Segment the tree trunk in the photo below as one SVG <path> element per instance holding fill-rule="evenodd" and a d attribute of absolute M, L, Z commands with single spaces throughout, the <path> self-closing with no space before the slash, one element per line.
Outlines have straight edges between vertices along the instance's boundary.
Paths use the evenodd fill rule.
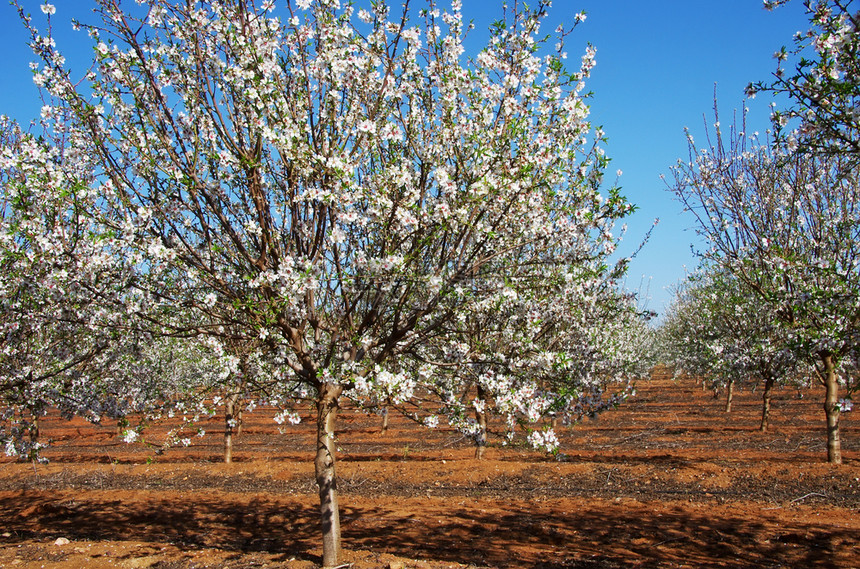
<path fill-rule="evenodd" d="M 240 393 L 244 392 L 244 385 L 250 374 L 248 363 L 248 358 L 247 354 L 243 354 L 240 358 L 240 363 L 239 367 L 241 374 L 241 379 L 235 387 L 237 391 L 236 398 L 233 403 L 234 407 L 234 420 L 235 428 L 234 430 L 235 436 L 240 436 L 243 428 L 244 399 L 240 397 Z"/>
<path fill-rule="evenodd" d="M 31 443 L 36 444 L 40 436 L 40 428 L 39 419 L 35 412 L 32 416 L 32 424 L 30 427 L 29 432 Z"/>
<path fill-rule="evenodd" d="M 476 418 L 478 431 L 475 436 L 475 453 L 474 457 L 479 460 L 483 459 L 485 454 L 487 443 L 487 434 L 486 430 L 487 428 L 486 413 L 476 410 L 475 414 Z"/>
<path fill-rule="evenodd" d="M 834 359 L 832 353 L 823 353 L 820 355 L 824 370 L 825 396 L 824 408 L 827 424 L 827 462 L 834 464 L 842 464 L 839 424 L 840 411 L 838 397 L 839 388 Z"/>
<path fill-rule="evenodd" d="M 240 407 L 235 413 L 236 424 L 235 433 L 236 436 L 240 436 L 242 434 L 243 426 L 243 417 L 244 409 Z"/>
<path fill-rule="evenodd" d="M 335 465 L 336 461 L 335 457 L 336 447 L 334 439 L 339 397 L 343 388 L 333 383 L 325 383 L 320 386 L 317 404 L 317 448 L 315 462 L 316 481 L 319 489 L 323 542 L 323 567 L 333 567 L 338 564 L 341 550 L 341 532 L 338 503 Z"/>
<path fill-rule="evenodd" d="M 774 385 L 774 378 L 770 376 L 766 378 L 763 395 L 762 417 L 761 420 L 760 429 L 763 433 L 768 430 L 769 422 L 769 416 L 771 400 L 772 389 Z"/>
<path fill-rule="evenodd" d="M 386 400 L 385 404 L 382 408 L 382 415 L 383 419 L 381 431 L 382 433 L 386 433 L 389 427 L 389 408 L 390 400 Z"/>
<path fill-rule="evenodd" d="M 481 460 L 484 457 L 487 443 L 487 424 L 485 390 L 478 386 L 477 393 L 478 402 L 483 402 L 484 406 L 482 410 L 475 409 L 476 424 L 478 431 L 475 436 L 475 459 Z"/>
<path fill-rule="evenodd" d="M 726 395 L 725 412 L 730 414 L 731 410 L 733 397 L 733 390 L 734 382 L 733 380 L 729 380 L 726 386 Z"/>
<path fill-rule="evenodd" d="M 228 464 L 232 463 L 234 427 L 236 419 L 235 408 L 239 398 L 239 393 L 228 395 L 225 401 L 225 424 L 224 447 L 224 462 Z"/>

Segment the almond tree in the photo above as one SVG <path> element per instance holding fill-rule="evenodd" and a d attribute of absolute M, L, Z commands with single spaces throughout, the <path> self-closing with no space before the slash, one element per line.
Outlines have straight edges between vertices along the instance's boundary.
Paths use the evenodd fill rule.
<path fill-rule="evenodd" d="M 725 412 L 730 412 L 735 385 L 748 380 L 748 342 L 756 340 L 736 333 L 734 311 L 741 311 L 740 307 L 732 302 L 732 296 L 728 291 L 712 286 L 712 274 L 690 276 L 676 291 L 676 297 L 663 325 L 663 335 L 668 361 L 672 361 L 676 370 L 701 379 L 704 387 L 710 384 L 717 398 L 721 387 L 726 391 Z"/>
<path fill-rule="evenodd" d="M 733 126 L 726 137 L 717 122 L 713 140 L 700 150 L 690 138 L 690 160 L 678 164 L 672 189 L 684 205 L 696 216 L 698 231 L 710 246 L 703 257 L 732 275 L 767 303 L 788 328 L 786 345 L 811 362 L 815 362 L 826 391 L 824 407 L 827 420 L 827 461 L 841 464 L 839 372 L 840 360 L 856 350 L 860 315 L 860 193 L 856 170 L 844 156 L 797 153 L 781 145 L 764 143 Z"/>
<path fill-rule="evenodd" d="M 547 7 L 509 9 L 491 32 L 490 44 L 473 60 L 465 60 L 459 0 L 444 12 L 431 1 L 417 14 L 408 1 L 393 18 L 383 1 L 361 8 L 331 0 L 287 2 L 220 0 L 199 4 L 152 0 L 127 7 L 114 0 L 97 0 L 95 10 L 102 22 L 84 27 L 93 39 L 94 65 L 80 81 L 72 77 L 51 37 L 41 34 L 22 9 L 39 60 L 34 79 L 73 120 L 53 126 L 66 134 L 66 145 L 86 152 L 95 162 L 88 189 L 99 197 L 86 212 L 116 241 L 114 251 L 133 272 L 133 282 L 120 299 L 134 317 L 170 334 L 206 336 L 213 347 L 260 342 L 259 354 L 275 362 L 274 379 L 292 388 L 296 398 L 312 397 L 317 409 L 316 478 L 320 496 L 325 566 L 336 566 L 341 548 L 335 467 L 335 423 L 341 397 L 361 384 L 425 381 L 421 374 L 407 378 L 401 361 L 429 342 L 439 342 L 446 324 L 480 309 L 481 303 L 501 292 L 506 281 L 538 280 L 542 264 L 562 265 L 584 257 L 579 249 L 609 232 L 616 219 L 632 211 L 627 202 L 602 198 L 598 190 L 607 160 L 590 132 L 583 83 L 595 61 L 590 47 L 576 73 L 563 68 L 565 29 L 559 29 L 557 50 L 549 49 L 539 28 Z M 486 267 L 494 268 L 479 288 L 461 286 Z M 179 323 L 177 310 L 193 315 Z M 52 19 L 54 6 L 42 7 Z"/>
<path fill-rule="evenodd" d="M 97 197 L 87 186 L 91 180 L 86 159 L 53 138 L 56 133 L 48 130 L 38 137 L 23 131 L 4 116 L 0 121 L 0 301 L 0 325 L 3 331 L 0 355 L 0 400 L 2 407 L 0 438 L 7 454 L 41 461 L 38 418 L 50 407 L 56 407 L 66 416 L 79 415 L 95 423 L 107 418 L 118 421 L 122 438 L 133 440 L 140 435 L 140 425 L 131 429 L 126 420 L 132 413 L 147 421 L 167 412 L 185 397 L 199 391 L 213 367 L 204 365 L 205 355 L 196 346 L 153 336 L 134 327 L 121 299 L 131 274 L 118 257 L 112 240 L 86 213 Z M 161 446 L 174 443 L 174 437 L 167 437 Z"/>
<path fill-rule="evenodd" d="M 789 144 L 796 145 L 806 152 L 851 156 L 855 164 L 860 156 L 860 112 L 860 10 L 855 0 L 803 0 L 810 19 L 810 29 L 796 34 L 792 48 L 783 47 L 777 55 L 780 62 L 773 81 L 750 84 L 748 94 L 764 91 L 789 96 L 788 108 L 778 110 L 773 117 L 779 139 Z M 787 0 L 766 0 L 765 7 L 772 8 Z"/>
<path fill-rule="evenodd" d="M 802 368 L 789 341 L 788 330 L 773 311 L 772 307 L 732 275 L 717 267 L 704 268 L 690 276 L 677 291 L 675 300 L 661 328 L 660 336 L 666 358 L 678 368 L 692 374 L 710 378 L 716 385 L 724 384 L 726 388 L 726 412 L 731 411 L 732 386 L 755 381 L 763 382 L 761 431 L 768 429 L 772 389 L 794 377 Z"/>
<path fill-rule="evenodd" d="M 446 325 L 442 350 L 427 345 L 414 358 L 425 365 L 433 361 L 438 371 L 434 374 L 431 391 L 441 407 L 429 416 L 406 413 L 433 425 L 438 415 L 449 416 L 449 422 L 475 441 L 475 458 L 482 459 L 488 440 L 490 415 L 502 416 L 505 427 L 501 434 L 508 442 L 514 438 L 518 427 L 526 429 L 529 443 L 550 452 L 557 452 L 559 441 L 552 428 L 534 428 L 534 424 L 549 415 L 554 425 L 560 420 L 569 423 L 613 406 L 624 394 L 604 395 L 605 382 L 610 373 L 620 371 L 619 344 L 623 344 L 622 335 L 636 329 L 626 311 L 625 299 L 611 285 L 614 271 L 601 272 L 604 253 L 593 251 L 594 257 L 575 266 L 543 267 L 543 277 L 530 283 L 507 283 L 496 296 L 487 298 L 480 310 Z M 424 412 L 433 411 L 432 406 L 425 405 Z"/>
<path fill-rule="evenodd" d="M 118 422 L 118 435 L 130 443 L 143 437 L 146 424 L 181 412 L 187 419 L 157 444 L 147 441 L 159 451 L 186 439 L 183 435 L 201 417 L 213 413 L 204 397 L 217 389 L 228 391 L 228 399 L 246 391 L 249 395 L 269 387 L 265 382 L 264 363 L 246 359 L 240 367 L 238 357 L 215 353 L 204 344 L 147 332 L 128 314 L 123 298 L 131 273 L 117 263 L 116 243 L 85 214 L 97 195 L 87 189 L 88 177 L 85 161 L 73 160 L 62 154 L 63 146 L 49 129 L 38 137 L 24 131 L 5 116 L 0 119 L 0 261 L 3 269 L 0 284 L 0 317 L 3 332 L 0 359 L 0 400 L 3 406 L 0 439 L 7 455 L 42 461 L 39 419 L 50 407 L 57 407 L 66 418 L 76 415 L 98 423 L 108 419 Z M 225 459 L 230 457 L 230 417 L 225 430 Z M 253 382 L 245 379 L 253 370 Z M 248 384 L 237 391 L 237 383 Z M 138 424 L 128 423 L 133 416 Z"/>
<path fill-rule="evenodd" d="M 366 391 L 354 394 L 374 404 L 397 407 L 408 417 L 434 426 L 441 416 L 447 416 L 450 423 L 475 441 L 475 458 L 482 459 L 488 440 L 490 415 L 504 417 L 504 428 L 500 433 L 508 442 L 515 437 L 518 426 L 528 433 L 527 440 L 534 446 L 555 454 L 559 442 L 553 430 L 559 421 L 568 424 L 616 405 L 631 391 L 634 379 L 648 373 L 648 330 L 642 313 L 634 308 L 635 296 L 618 290 L 618 281 L 625 273 L 630 258 L 621 258 L 614 265 L 608 261 L 621 239 L 605 232 L 598 240 L 583 234 L 577 248 L 581 257 L 573 259 L 546 256 L 528 279 L 506 278 L 503 283 L 487 284 L 506 273 L 488 266 L 457 287 L 462 294 L 473 294 L 477 290 L 497 290 L 495 294 L 486 295 L 474 310 L 441 326 L 440 336 L 408 353 L 417 368 L 412 372 L 424 378 L 423 387 L 433 395 L 420 406 L 387 383 L 359 386 Z M 623 205 L 623 198 L 613 191 L 603 211 Z M 553 428 L 534 428 L 535 423 L 550 416 Z M 619 388 L 615 394 L 606 393 L 609 383 Z"/>
<path fill-rule="evenodd" d="M 105 353 L 117 334 L 102 326 L 107 320 L 118 324 L 117 315 L 103 311 L 91 301 L 94 293 L 110 297 L 122 287 L 124 274 L 102 245 L 89 239 L 94 226 L 80 222 L 81 212 L 87 199 L 87 187 L 79 181 L 88 173 L 84 161 L 66 161 L 57 147 L 24 132 L 14 123 L 3 116 L 0 121 L 0 284 L 0 398 L 3 402 L 1 440 L 7 454 L 35 459 L 42 445 L 38 440 L 38 419 L 49 406 L 59 406 L 65 410 L 74 409 L 73 387 L 75 379 L 105 364 Z"/>

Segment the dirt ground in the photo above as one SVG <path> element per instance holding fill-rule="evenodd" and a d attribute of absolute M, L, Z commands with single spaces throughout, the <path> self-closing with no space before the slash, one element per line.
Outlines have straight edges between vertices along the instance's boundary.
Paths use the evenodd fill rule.
<path fill-rule="evenodd" d="M 381 418 L 345 409 L 341 417 L 339 477 L 346 567 L 391 569 L 460 567 L 599 568 L 654 567 L 805 567 L 860 568 L 860 422 L 855 412 L 842 414 L 843 466 L 825 465 L 823 393 L 784 388 L 776 392 L 769 432 L 759 432 L 760 392 L 738 391 L 731 414 L 723 413 L 723 402 L 690 381 L 674 382 L 659 373 L 652 380 L 639 383 L 637 396 L 617 409 L 562 431 L 562 456 L 558 459 L 517 448 L 490 446 L 483 461 L 473 460 L 470 442 L 449 429 L 427 430 L 393 416 L 390 432 L 380 434 Z M 245 417 L 244 432 L 236 439 L 235 464 L 221 464 L 221 418 L 213 418 L 192 446 L 156 455 L 144 444 L 119 442 L 112 427 L 53 418 L 43 423 L 44 437 L 53 439 L 46 466 L 0 460 L 0 568 L 90 568 L 315 568 L 321 563 L 321 545 L 312 462 L 312 423 L 286 428 L 273 424 L 271 411 L 259 410 Z M 157 442 L 157 426 L 148 437 Z"/>

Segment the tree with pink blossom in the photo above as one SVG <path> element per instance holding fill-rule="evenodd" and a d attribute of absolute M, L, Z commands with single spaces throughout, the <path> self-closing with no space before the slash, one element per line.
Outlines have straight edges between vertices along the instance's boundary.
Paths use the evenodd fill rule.
<path fill-rule="evenodd" d="M 803 0 L 810 21 L 810 29 L 796 33 L 792 48 L 783 47 L 776 55 L 779 63 L 773 80 L 753 83 L 747 88 L 750 95 L 763 91 L 788 96 L 788 107 L 775 110 L 772 117 L 778 139 L 788 145 L 799 148 L 805 152 L 851 156 L 855 162 L 860 156 L 860 59 L 860 12 L 855 0 Z M 771 9 L 787 0 L 765 0 L 765 6 Z"/>
<path fill-rule="evenodd" d="M 860 194 L 858 172 L 850 155 L 797 152 L 786 144 L 763 141 L 734 124 L 726 133 L 718 122 L 704 146 L 697 146 L 690 136 L 689 160 L 680 161 L 674 172 L 673 192 L 697 220 L 697 230 L 708 245 L 703 257 L 714 266 L 733 275 L 745 289 L 758 296 L 786 328 L 784 345 L 796 351 L 798 356 L 817 366 L 817 374 L 826 389 L 824 407 L 827 423 L 827 461 L 841 464 L 839 416 L 842 407 L 840 390 L 847 387 L 849 398 L 857 384 L 840 385 L 841 365 L 851 361 L 860 337 Z"/>
<path fill-rule="evenodd" d="M 362 7 L 333 0 L 255 3 L 218 0 L 198 5 L 148 0 L 127 7 L 114 0 L 96 1 L 97 24 L 79 25 L 93 40 L 93 66 L 80 78 L 72 77 L 58 46 L 21 10 L 39 60 L 33 75 L 51 101 L 46 110 L 66 147 L 86 157 L 85 191 L 94 198 L 84 213 L 98 229 L 92 239 L 110 242 L 114 262 L 129 272 L 126 290 L 112 300 L 160 334 L 201 337 L 226 366 L 236 355 L 230 346 L 255 347 L 245 354 L 267 361 L 284 397 L 315 402 L 317 435 L 315 466 L 323 531 L 323 565 L 336 566 L 340 556 L 340 527 L 335 468 L 336 418 L 342 397 L 376 390 L 407 399 L 444 364 L 421 355 L 429 347 L 452 355 L 462 348 L 449 325 L 484 311 L 514 283 L 538 291 L 546 273 L 601 264 L 590 251 L 611 244 L 613 224 L 633 208 L 615 192 L 600 193 L 607 160 L 600 136 L 591 131 L 584 87 L 596 54 L 589 47 L 575 72 L 565 69 L 564 28 L 556 31 L 558 46 L 551 50 L 541 26 L 548 3 L 506 9 L 487 46 L 473 60 L 464 57 L 465 26 L 457 0 L 444 10 L 431 1 L 418 11 L 407 2 L 398 13 L 381 1 Z M 530 367 L 540 351 L 512 355 Z M 544 305 L 550 306 L 558 288 L 546 287 Z M 45 11 L 49 21 L 63 12 Z M 409 364 L 415 357 L 428 368 Z"/>

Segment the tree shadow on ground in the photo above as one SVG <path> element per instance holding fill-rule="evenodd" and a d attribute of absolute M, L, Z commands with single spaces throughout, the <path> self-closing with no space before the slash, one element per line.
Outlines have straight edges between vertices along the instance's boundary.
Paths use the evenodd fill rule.
<path fill-rule="evenodd" d="M 697 513 L 680 508 L 668 512 L 652 513 L 645 504 L 623 506 L 602 502 L 585 511 L 554 511 L 545 504 L 535 508 L 524 504 L 505 513 L 469 508 L 453 508 L 417 518 L 387 519 L 382 508 L 347 512 L 347 530 L 355 547 L 402 555 L 502 567 L 537 567 L 548 569 L 571 567 L 679 567 L 849 567 L 855 561 L 850 552 L 860 544 L 856 531 L 827 525 L 791 527 L 779 524 Z"/>
<path fill-rule="evenodd" d="M 319 538 L 318 513 L 302 502 L 292 503 L 267 497 L 251 497 L 240 502 L 233 502 L 216 493 L 198 492 L 186 495 L 154 496 L 149 500 L 102 499 L 84 494 L 79 497 L 65 491 L 60 498 L 41 492 L 23 492 L 17 497 L 4 496 L 0 503 L 0 517 L 4 531 L 9 537 L 0 538 L 0 544 L 30 539 L 65 537 L 74 541 L 104 541 L 131 540 L 146 543 L 171 543 L 186 549 L 216 548 L 241 552 L 265 551 L 320 563 L 317 553 Z"/>
<path fill-rule="evenodd" d="M 759 514 L 752 520 L 722 514 L 716 509 L 670 506 L 653 512 L 646 502 L 597 500 L 577 502 L 575 512 L 571 501 L 493 501 L 465 499 L 373 500 L 343 496 L 344 547 L 400 556 L 496 567 L 529 567 L 547 569 L 609 567 L 849 567 L 856 561 L 851 552 L 860 547 L 860 536 L 855 528 L 836 527 L 837 519 L 808 524 Z M 36 492 L 4 493 L 0 502 L 0 516 L 5 536 L 0 543 L 62 537 L 84 541 L 134 540 L 144 543 L 172 543 L 189 550 L 213 548 L 244 553 L 264 551 L 319 563 L 320 532 L 314 496 L 280 497 L 268 494 L 236 498 L 213 492 L 198 492 L 184 499 L 180 494 L 141 495 L 129 500 L 69 491 L 54 493 Z"/>

